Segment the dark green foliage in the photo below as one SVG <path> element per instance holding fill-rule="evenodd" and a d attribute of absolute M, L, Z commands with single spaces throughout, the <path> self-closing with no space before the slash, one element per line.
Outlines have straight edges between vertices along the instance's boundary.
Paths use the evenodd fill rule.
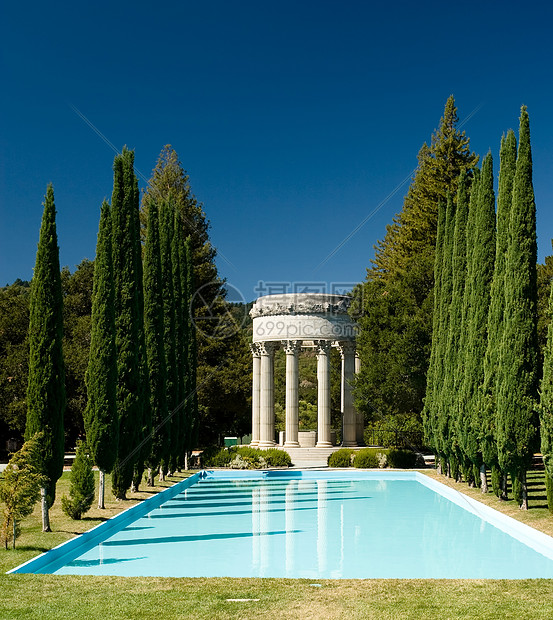
<path fill-rule="evenodd" d="M 41 473 L 47 478 L 46 489 L 48 505 L 51 506 L 55 498 L 55 485 L 63 471 L 64 447 L 64 417 L 66 400 L 65 387 L 65 369 L 63 355 L 63 306 L 55 216 L 54 192 L 51 184 L 47 189 L 35 267 L 31 289 L 29 335 L 30 353 L 27 398 L 27 416 L 25 434 L 27 441 L 37 433 L 44 432 L 41 442 Z"/>
<path fill-rule="evenodd" d="M 413 468 L 420 464 L 419 461 L 419 455 L 413 451 L 394 449 L 393 448 L 387 451 L 387 466 L 393 468 L 399 468 L 404 469 L 409 468 Z"/>
<path fill-rule="evenodd" d="M 61 277 L 64 311 L 64 339 L 63 344 L 65 367 L 66 406 L 65 415 L 65 441 L 66 447 L 74 446 L 77 438 L 84 433 L 83 416 L 87 401 L 87 393 L 85 381 L 85 376 L 88 365 L 91 329 L 91 312 L 94 268 L 94 263 L 85 259 L 80 262 L 75 271 L 71 274 L 68 268 L 64 267 L 61 272 Z"/>
<path fill-rule="evenodd" d="M 516 164 L 516 139 L 513 131 L 509 131 L 506 137 L 502 138 L 500 153 L 500 167 L 497 206 L 496 229 L 496 249 L 490 297 L 490 305 L 488 319 L 486 354 L 484 360 L 484 382 L 482 390 L 482 400 L 480 407 L 482 414 L 480 441 L 480 448 L 484 463 L 492 469 L 492 483 L 495 494 L 499 494 L 499 482 L 501 475 L 497 470 L 497 437 L 496 428 L 497 408 L 496 404 L 497 392 L 497 371 L 499 367 L 499 358 L 504 329 L 505 289 L 505 263 L 509 240 L 509 227 L 512 199 L 512 193 Z"/>
<path fill-rule="evenodd" d="M 457 433 L 459 405 L 458 396 L 459 384 L 464 372 L 464 358 L 461 354 L 462 350 L 461 340 L 464 329 L 462 322 L 464 291 L 466 276 L 466 259 L 467 243 L 466 228 L 468 216 L 469 200 L 469 178 L 464 170 L 460 175 L 458 184 L 457 203 L 455 212 L 451 264 L 451 299 L 448 311 L 448 325 L 447 340 L 443 362 L 445 367 L 441 393 L 440 426 L 443 441 L 442 450 L 448 456 L 455 455 L 457 461 L 462 461 Z"/>
<path fill-rule="evenodd" d="M 25 442 L 23 446 L 17 453 L 13 454 L 0 479 L 0 500 L 3 504 L 3 512 L 0 530 L 0 541 L 7 550 L 9 540 L 13 540 L 13 548 L 15 548 L 15 540 L 20 532 L 20 520 L 31 514 L 40 496 L 40 488 L 47 482 L 40 471 L 41 465 L 41 443 L 43 439 L 43 433 L 38 433 Z"/>
<path fill-rule="evenodd" d="M 183 311 L 184 329 L 187 334 L 186 351 L 187 372 L 184 376 L 185 400 L 185 419 L 186 423 L 185 446 L 186 451 L 190 452 L 197 444 L 199 435 L 199 405 L 197 385 L 198 352 L 197 335 L 195 321 L 195 298 L 193 293 L 196 288 L 191 238 L 187 237 L 180 250 L 182 271 Z"/>
<path fill-rule="evenodd" d="M 539 412 L 540 418 L 541 451 L 545 468 L 545 473 L 547 488 L 548 504 L 549 510 L 553 513 L 553 493 L 553 322 L 549 323 L 547 342 L 544 353 L 543 372 L 540 389 L 541 395 Z M 552 286 L 549 305 L 549 313 L 553 313 L 553 288 Z"/>
<path fill-rule="evenodd" d="M 356 468 L 376 468 L 380 467 L 379 459 L 375 450 L 367 448 L 356 451 L 353 461 L 353 466 Z"/>
<path fill-rule="evenodd" d="M 328 460 L 328 467 L 351 467 L 352 463 L 352 459 L 353 451 L 346 448 L 342 448 L 329 455 Z"/>
<path fill-rule="evenodd" d="M 143 428 L 144 402 L 143 398 L 144 384 L 142 370 L 147 356 L 141 358 L 143 333 L 142 268 L 139 260 L 140 242 L 136 224 L 138 219 L 138 196 L 133 167 L 134 154 L 124 148 L 123 154 L 114 158 L 114 185 L 112 197 L 113 258 L 115 285 L 116 344 L 118 359 L 117 407 L 119 416 L 119 451 L 112 478 L 114 496 L 123 500 L 133 479 L 134 464 L 138 461 Z"/>
<path fill-rule="evenodd" d="M 262 455 L 268 467 L 287 467 L 291 466 L 291 459 L 288 453 L 283 450 L 281 450 L 273 448 L 262 451 Z"/>
<path fill-rule="evenodd" d="M 538 392 L 537 287 L 536 268 L 537 254 L 535 205 L 532 181 L 532 164 L 528 113 L 523 105 L 520 120 L 519 143 L 513 189 L 513 197 L 509 229 L 509 243 L 505 263 L 505 326 L 500 349 L 497 386 L 497 440 L 499 464 L 503 472 L 508 472 L 522 484 L 536 446 L 537 434 L 536 404 Z"/>
<path fill-rule="evenodd" d="M 480 440 L 483 434 L 484 423 L 481 405 L 481 390 L 484 383 L 484 361 L 487 345 L 488 318 L 496 249 L 495 230 L 495 197 L 493 187 L 493 158 L 489 152 L 483 161 L 481 174 L 477 188 L 473 187 L 467 232 L 467 281 L 464 302 L 463 321 L 466 338 L 464 349 L 465 364 L 462 383 L 459 392 L 460 413 L 458 422 L 458 433 L 462 450 L 475 466 L 480 466 L 482 462 Z M 473 207 L 473 195 L 477 197 Z M 479 482 L 479 476 L 475 476 L 475 481 Z"/>
<path fill-rule="evenodd" d="M 90 352 L 86 377 L 88 401 L 84 415 L 84 420 L 87 444 L 94 462 L 104 472 L 111 472 L 117 456 L 119 425 L 117 410 L 117 354 L 115 344 L 115 324 L 114 301 L 115 296 L 112 254 L 112 231 L 111 212 L 108 203 L 104 201 L 101 212 L 95 260 L 90 343 Z"/>
<path fill-rule="evenodd" d="M 7 439 L 13 437 L 19 439 L 23 437 L 27 413 L 26 396 L 28 381 L 29 342 L 28 338 L 29 316 L 29 299 L 30 287 L 14 283 L 10 286 L 0 289 L 0 436 Z"/>
<path fill-rule="evenodd" d="M 376 445 L 386 447 L 406 448 L 421 447 L 425 445 L 424 440 L 422 423 L 419 415 L 415 414 L 404 414 L 400 413 L 395 415 L 386 417 L 369 423 L 365 429 L 365 443 L 368 445 Z"/>
<path fill-rule="evenodd" d="M 227 467 L 232 459 L 234 453 L 225 448 L 221 448 L 214 451 L 207 449 L 203 451 L 202 456 L 202 463 L 204 467 Z"/>
<path fill-rule="evenodd" d="M 144 266 L 145 329 L 150 388 L 150 399 L 153 425 L 151 453 L 147 459 L 147 465 L 153 470 L 157 470 L 162 460 L 167 461 L 170 453 L 170 422 L 167 418 L 168 412 L 167 404 L 166 381 L 167 376 L 164 337 L 165 326 L 164 321 L 163 286 L 161 263 L 158 209 L 156 203 L 152 203 L 148 213 L 148 229 L 145 247 Z"/>
<path fill-rule="evenodd" d="M 173 413 L 178 404 L 179 382 L 176 349 L 177 341 L 176 336 L 174 282 L 173 277 L 172 250 L 174 231 L 174 205 L 164 199 L 161 203 L 159 216 L 160 224 L 160 248 L 164 330 L 164 345 L 166 365 L 166 383 L 167 405 L 169 413 Z M 171 417 L 169 421 L 170 427 L 168 431 L 169 447 L 169 458 L 163 461 L 162 465 L 165 472 L 175 470 L 179 447 L 178 443 L 179 437 L 179 427 L 180 417 L 177 411 Z"/>
<path fill-rule="evenodd" d="M 75 459 L 71 468 L 69 498 L 64 495 L 61 501 L 62 509 L 71 519 L 78 520 L 89 510 L 92 505 L 94 499 L 95 487 L 94 476 L 92 468 L 93 461 L 85 444 L 81 442 L 78 443 Z"/>

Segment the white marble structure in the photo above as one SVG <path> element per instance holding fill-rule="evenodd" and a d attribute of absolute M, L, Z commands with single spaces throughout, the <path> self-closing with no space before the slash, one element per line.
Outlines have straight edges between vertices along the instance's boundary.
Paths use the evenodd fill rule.
<path fill-rule="evenodd" d="M 358 416 L 353 405 L 351 381 L 358 368 L 355 352 L 356 325 L 347 313 L 350 298 L 340 295 L 304 293 L 269 295 L 258 298 L 250 312 L 253 319 L 253 342 L 251 346 L 253 361 L 252 414 L 252 446 L 266 449 L 275 445 L 274 420 L 274 351 L 283 346 L 286 356 L 286 418 L 285 447 L 298 447 L 298 393 L 299 383 L 298 358 L 300 350 L 305 347 L 315 348 L 317 353 L 318 412 L 317 447 L 331 447 L 330 392 L 330 351 L 333 346 L 339 349 L 342 358 L 341 387 L 341 404 L 343 419 L 342 434 L 343 446 L 357 446 L 360 437 Z"/>

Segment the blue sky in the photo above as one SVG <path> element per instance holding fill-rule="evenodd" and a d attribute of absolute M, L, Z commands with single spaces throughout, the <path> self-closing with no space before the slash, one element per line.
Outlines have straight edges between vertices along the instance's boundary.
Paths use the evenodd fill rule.
<path fill-rule="evenodd" d="M 257 282 L 354 283 L 363 279 L 376 242 L 401 206 L 419 149 L 437 127 L 447 98 L 453 92 L 473 150 L 483 155 L 491 148 L 497 171 L 499 139 L 510 128 L 517 129 L 520 105 L 527 104 L 531 123 L 540 261 L 551 252 L 553 183 L 553 65 L 551 35 L 553 7 L 541 2 L 490 2 L 482 3 L 326 1 L 233 1 L 99 2 L 5 3 L 0 11 L 2 80 L 0 150 L 0 285 L 32 276 L 46 183 L 54 183 L 61 263 L 73 269 L 84 258 L 94 258 L 100 203 L 111 195 L 113 151 L 99 133 L 118 149 L 125 145 L 136 150 L 136 168 L 147 179 L 164 144 L 173 144 L 190 176 L 192 187 L 211 221 L 211 239 L 219 251 L 218 271 L 247 301 L 256 297 Z"/>

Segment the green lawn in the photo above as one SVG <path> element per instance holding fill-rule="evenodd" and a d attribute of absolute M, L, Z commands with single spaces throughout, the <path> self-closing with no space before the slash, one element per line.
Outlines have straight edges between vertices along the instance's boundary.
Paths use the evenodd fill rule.
<path fill-rule="evenodd" d="M 23 531 L 15 551 L 0 549 L 0 619 L 85 619 L 108 618 L 112 620 L 138 618 L 161 620 L 176 618 L 212 619 L 217 618 L 433 618 L 551 618 L 553 614 L 553 581 L 545 580 L 502 581 L 474 580 L 318 580 L 315 587 L 312 580 L 261 579 L 188 579 L 34 575 L 4 575 L 5 571 L 48 549 L 157 491 L 143 487 L 144 491 L 126 502 L 117 502 L 108 494 L 106 511 L 94 509 L 81 521 L 72 521 L 61 513 L 59 499 L 69 486 L 68 474 L 64 474 L 58 485 L 58 495 L 51 513 L 53 532 L 45 534 L 40 531 L 39 509 L 23 523 Z M 553 534 L 553 519 L 545 508 L 543 474 L 538 470 L 530 474 L 530 510 L 525 514 L 510 502 L 500 502 L 491 494 L 483 498 L 479 491 L 447 480 L 428 470 L 430 475 L 543 531 Z M 163 485 L 181 480 L 181 474 Z M 260 599 L 249 601 L 230 601 L 226 599 Z"/>

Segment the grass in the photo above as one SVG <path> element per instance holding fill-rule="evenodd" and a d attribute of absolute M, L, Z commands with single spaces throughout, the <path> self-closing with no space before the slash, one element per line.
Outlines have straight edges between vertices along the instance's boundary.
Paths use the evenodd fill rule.
<path fill-rule="evenodd" d="M 68 493 L 69 481 L 67 473 L 58 482 L 57 499 L 51 511 L 52 533 L 41 533 L 39 507 L 23 524 L 23 530 L 15 551 L 0 549 L 0 619 L 80 619 L 91 620 L 108 617 L 112 620 L 192 618 L 196 619 L 257 618 L 349 618 L 433 618 L 551 618 L 553 605 L 553 580 L 323 580 L 245 579 L 139 578 L 39 575 L 3 575 L 5 571 L 89 528 L 182 478 L 180 474 L 152 490 L 143 485 L 143 493 L 129 495 L 129 502 L 116 502 L 108 490 L 105 512 L 94 508 L 80 521 L 72 521 L 60 511 L 60 496 Z M 543 471 L 535 470 L 529 473 L 530 511 L 522 512 L 511 502 L 501 502 L 493 495 L 482 496 L 478 489 L 471 489 L 428 470 L 427 474 L 548 534 L 553 534 L 553 518 L 546 509 Z M 226 599 L 260 599 L 245 601 L 230 601 Z"/>

